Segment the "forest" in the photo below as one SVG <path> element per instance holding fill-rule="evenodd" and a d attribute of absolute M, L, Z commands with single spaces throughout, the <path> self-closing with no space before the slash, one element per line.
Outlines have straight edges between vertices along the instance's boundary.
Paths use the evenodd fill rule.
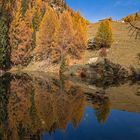
<path fill-rule="evenodd" d="M 81 16 L 79 11 L 75 12 L 66 5 L 63 0 L 10 0 L 6 1 L 2 0 L 0 2 L 0 34 L 0 69 L 8 69 L 15 66 L 18 67 L 23 67 L 27 66 L 30 62 L 34 61 L 37 62 L 46 60 L 49 64 L 56 63 L 60 63 L 64 56 L 64 60 L 70 57 L 79 58 L 87 43 L 87 29 L 88 21 Z"/>

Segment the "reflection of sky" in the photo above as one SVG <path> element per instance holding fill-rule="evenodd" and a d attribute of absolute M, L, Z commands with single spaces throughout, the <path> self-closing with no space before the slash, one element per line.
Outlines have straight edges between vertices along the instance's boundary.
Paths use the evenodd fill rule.
<path fill-rule="evenodd" d="M 125 16 L 129 14 L 134 13 L 138 11 L 140 11 L 140 0 L 66 0 L 67 4 L 73 9 L 76 10 L 74 11 L 80 10 L 82 15 L 86 18 L 92 22 L 98 21 L 100 19 L 112 16 L 114 20 L 116 20 L 120 19 Z"/>
<path fill-rule="evenodd" d="M 53 133 L 50 135 L 47 133 L 43 133 L 42 136 L 42 140 L 140 140 L 140 114 L 124 112 L 122 111 L 112 110 L 107 120 L 104 124 L 99 123 L 96 118 L 96 116 L 94 110 L 90 107 L 86 107 L 84 115 L 80 123 L 77 128 L 73 128 L 72 124 L 70 123 L 68 124 L 66 129 L 65 132 L 58 129 Z"/>

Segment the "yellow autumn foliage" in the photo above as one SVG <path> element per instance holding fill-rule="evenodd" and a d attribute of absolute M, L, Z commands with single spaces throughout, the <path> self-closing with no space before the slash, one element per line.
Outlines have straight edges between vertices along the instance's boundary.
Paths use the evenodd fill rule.
<path fill-rule="evenodd" d="M 73 43 L 74 37 L 74 31 L 73 26 L 72 19 L 70 15 L 67 11 L 66 11 L 62 13 L 60 17 L 60 24 L 59 39 L 59 44 L 62 51 L 66 53 L 69 51 L 70 52 L 72 47 L 74 47 L 74 41 Z"/>
<path fill-rule="evenodd" d="M 30 27 L 30 12 L 28 11 L 23 19 L 20 13 L 20 8 L 19 10 L 15 12 L 15 15 L 13 20 L 10 26 L 9 33 L 10 42 L 11 48 L 11 61 L 13 64 L 14 65 L 26 65 L 30 62 L 31 58 L 31 45 L 32 31 Z"/>
<path fill-rule="evenodd" d="M 130 15 L 125 18 L 124 19 L 125 22 L 131 22 L 135 20 L 135 17 L 131 15 Z"/>
<path fill-rule="evenodd" d="M 75 44 L 79 49 L 80 50 L 83 48 L 85 48 L 87 44 L 87 26 L 88 22 L 83 18 L 82 17 L 80 14 L 79 10 L 77 13 L 74 13 L 72 14 L 73 24 L 75 32 L 76 42 L 75 43 L 77 44 Z"/>
<path fill-rule="evenodd" d="M 53 52 L 56 48 L 57 50 L 58 44 L 58 38 L 59 22 L 58 15 L 56 13 L 52 8 L 48 6 L 47 9 L 47 10 L 40 24 L 39 31 L 37 33 L 36 47 L 34 51 L 35 56 L 35 60 L 41 60 L 52 59 L 49 57 L 53 56 L 51 54 L 55 52 Z M 56 52 L 57 54 L 57 51 Z"/>
<path fill-rule="evenodd" d="M 50 0 L 45 1 L 41 0 L 28 1 L 26 0 L 15 0 L 15 6 L 13 11 L 12 20 L 10 27 L 9 33 L 11 50 L 11 60 L 13 65 L 20 65 L 24 66 L 29 64 L 30 60 L 39 61 L 47 60 L 54 63 L 59 62 L 63 51 L 67 56 L 78 58 L 81 56 L 81 52 L 86 48 L 87 42 L 87 26 L 88 22 L 80 15 L 80 12 L 74 13 L 67 5 L 67 8 L 63 7 L 65 3 L 59 0 L 56 2 L 60 3 L 55 7 L 53 1 L 53 7 L 50 3 Z M 59 12 L 59 6 L 62 6 L 62 10 L 61 8 Z"/>
<path fill-rule="evenodd" d="M 97 49 L 103 48 L 107 48 L 111 47 L 112 43 L 113 43 L 112 34 L 112 29 L 111 22 L 108 20 L 103 21 L 101 22 L 99 27 L 98 30 L 98 31 L 95 37 L 95 41 Z"/>

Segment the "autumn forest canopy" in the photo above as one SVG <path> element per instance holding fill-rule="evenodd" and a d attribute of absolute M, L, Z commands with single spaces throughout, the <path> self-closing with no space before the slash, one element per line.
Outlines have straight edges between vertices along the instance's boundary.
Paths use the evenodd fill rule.
<path fill-rule="evenodd" d="M 0 2 L 0 47 L 1 45 L 0 52 L 0 68 L 4 69 L 13 66 L 26 66 L 32 61 L 41 61 L 46 60 L 50 63 L 59 63 L 62 56 L 68 58 L 66 57 L 71 57 L 80 58 L 80 52 L 85 48 L 87 39 L 86 35 L 87 27 L 88 22 L 80 14 L 80 12 L 75 12 L 66 5 L 63 0 L 15 0 L 17 1 L 11 0 L 6 1 L 2 0 Z"/>

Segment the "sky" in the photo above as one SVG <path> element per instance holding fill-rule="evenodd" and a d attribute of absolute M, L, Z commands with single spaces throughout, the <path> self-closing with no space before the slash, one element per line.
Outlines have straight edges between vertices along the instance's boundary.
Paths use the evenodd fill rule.
<path fill-rule="evenodd" d="M 95 22 L 99 20 L 99 19 L 103 19 L 107 17 L 112 17 L 114 21 L 115 20 L 118 20 L 122 18 L 123 17 L 127 16 L 129 14 L 135 13 L 139 11 L 140 11 L 140 0 L 66 0 L 66 3 L 75 11 L 80 10 L 82 16 L 83 16 L 91 22 Z"/>

